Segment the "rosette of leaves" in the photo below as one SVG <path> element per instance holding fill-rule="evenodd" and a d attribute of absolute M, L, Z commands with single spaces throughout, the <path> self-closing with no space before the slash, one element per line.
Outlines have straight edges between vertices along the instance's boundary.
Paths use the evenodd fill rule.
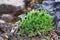
<path fill-rule="evenodd" d="M 49 12 L 47 12 L 44 10 L 33 10 L 29 12 L 24 16 L 26 17 L 23 17 L 20 21 L 19 25 L 19 29 L 18 34 L 21 36 L 26 36 L 30 37 L 42 34 L 43 32 L 43 34 L 47 34 L 49 32 L 47 31 L 52 31 L 53 29 L 53 18 L 54 17 L 50 16 Z"/>

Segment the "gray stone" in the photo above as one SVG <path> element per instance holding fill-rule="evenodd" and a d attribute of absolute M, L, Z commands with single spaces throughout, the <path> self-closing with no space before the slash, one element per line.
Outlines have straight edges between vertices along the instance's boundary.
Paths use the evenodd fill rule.
<path fill-rule="evenodd" d="M 57 24 L 57 31 L 60 32 L 60 20 Z"/>
<path fill-rule="evenodd" d="M 11 21 L 15 18 L 11 15 L 9 14 L 3 14 L 2 17 L 3 20 L 7 21 Z"/>
<path fill-rule="evenodd" d="M 60 0 L 55 0 L 55 2 L 60 2 Z"/>
<path fill-rule="evenodd" d="M 1 36 L 0 39 L 0 40 L 4 40 Z"/>
<path fill-rule="evenodd" d="M 11 25 L 13 24 L 7 23 L 0 23 L 0 32 L 3 33 L 8 33 L 9 34 L 13 26 Z"/>
<path fill-rule="evenodd" d="M 3 38 L 7 38 L 8 40 L 8 36 L 7 33 L 2 33 L 1 35 Z"/>
<path fill-rule="evenodd" d="M 0 4 L 6 4 L 16 6 L 16 7 L 21 6 L 21 8 L 23 8 L 25 4 L 23 1 L 25 0 L 0 0 Z"/>
<path fill-rule="evenodd" d="M 60 11 L 56 11 L 55 17 L 56 15 L 57 18 L 57 22 L 59 20 L 60 22 Z"/>
<path fill-rule="evenodd" d="M 18 16 L 18 18 L 22 18 L 26 15 L 24 14 L 22 14 Z"/>
<path fill-rule="evenodd" d="M 3 20 L 0 20 L 0 23 L 7 23 Z"/>
<path fill-rule="evenodd" d="M 60 33 L 60 2 L 55 2 L 54 6 L 55 8 L 55 23 L 56 27 L 54 28 L 56 29 L 58 33 Z M 59 34 L 59 35 L 60 35 L 60 34 Z"/>
<path fill-rule="evenodd" d="M 52 13 L 49 14 L 54 15 L 55 14 L 55 10 L 54 6 L 55 2 L 53 1 L 43 1 L 42 6 L 44 10 L 47 10 Z"/>
<path fill-rule="evenodd" d="M 12 14 L 13 15 L 16 11 L 16 7 L 12 5 L 1 4 L 0 7 L 0 15 L 3 14 Z"/>

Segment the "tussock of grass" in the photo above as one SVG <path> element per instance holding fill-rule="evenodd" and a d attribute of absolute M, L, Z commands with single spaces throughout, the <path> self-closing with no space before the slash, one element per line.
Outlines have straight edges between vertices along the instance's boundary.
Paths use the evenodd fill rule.
<path fill-rule="evenodd" d="M 19 24 L 19 30 L 18 34 L 22 36 L 26 36 L 30 37 L 38 35 L 42 34 L 41 33 L 45 34 L 49 33 L 47 32 L 53 30 L 53 25 L 52 27 L 53 23 L 52 20 L 53 22 L 53 17 L 49 15 L 49 13 L 43 10 L 33 10 L 29 12 L 28 13 L 25 17 L 21 18 L 23 19 L 19 21 L 21 21 Z"/>

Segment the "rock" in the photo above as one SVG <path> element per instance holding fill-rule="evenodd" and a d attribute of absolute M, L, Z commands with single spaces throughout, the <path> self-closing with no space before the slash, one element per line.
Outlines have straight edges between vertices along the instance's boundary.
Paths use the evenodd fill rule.
<path fill-rule="evenodd" d="M 16 16 L 14 15 L 18 15 L 21 14 L 22 10 L 24 7 L 22 7 L 22 5 L 17 6 L 17 7 L 11 4 L 6 4 L 2 3 L 1 5 L 0 3 L 0 15 L 5 14 L 10 14 Z M 8 0 L 6 0 L 6 1 L 7 1 Z M 11 0 L 11 1 L 12 1 L 13 0 Z M 13 4 L 14 4 L 14 3 L 13 2 Z"/>
<path fill-rule="evenodd" d="M 31 5 L 30 3 L 32 0 L 19 0 L 17 1 L 17 0 L 2 0 L 0 1 L 0 15 L 2 15 L 2 14 L 11 14 L 15 16 L 17 16 L 25 12 L 30 11 L 32 7 L 30 7 Z M 26 6 L 27 4 L 28 6 Z M 26 10 L 24 11 L 24 9 Z M 29 8 L 28 7 L 29 7 Z"/>
<path fill-rule="evenodd" d="M 60 2 L 60 0 L 55 0 L 55 2 Z"/>
<path fill-rule="evenodd" d="M 55 26 L 56 25 L 55 29 L 57 30 L 57 34 L 58 33 L 60 33 L 60 2 L 55 2 L 54 6 L 55 6 L 56 9 L 55 14 L 55 24 L 56 22 Z M 60 34 L 59 34 L 59 35 L 60 35 Z"/>
<path fill-rule="evenodd" d="M 2 0 L 0 1 L 1 3 L 0 4 L 6 4 L 16 6 L 16 7 L 21 6 L 22 9 L 24 6 L 24 0 Z"/>
<path fill-rule="evenodd" d="M 12 21 L 14 18 L 12 15 L 8 14 L 3 14 L 2 17 L 2 19 L 8 22 L 8 21 Z"/>
<path fill-rule="evenodd" d="M 0 23 L 0 31 L 1 33 L 5 33 L 6 31 L 6 33 L 10 33 L 11 30 L 13 26 L 9 23 Z"/>
<path fill-rule="evenodd" d="M 0 23 L 7 23 L 3 20 L 0 20 Z"/>
<path fill-rule="evenodd" d="M 55 17 L 56 16 L 57 17 L 56 20 L 59 21 L 60 21 L 60 11 L 56 11 Z"/>
<path fill-rule="evenodd" d="M 0 15 L 3 14 L 14 14 L 16 11 L 16 7 L 12 5 L 2 4 L 0 4 Z"/>
<path fill-rule="evenodd" d="M 25 15 L 26 14 L 22 14 L 18 16 L 19 19 L 24 17 Z"/>
<path fill-rule="evenodd" d="M 31 0 L 1 0 L 0 3 L 0 5 L 5 4 L 6 5 L 10 5 L 18 8 L 17 9 L 17 10 L 21 10 L 25 8 L 26 5 L 26 7 L 31 6 L 30 3 L 31 2 L 33 1 Z"/>
<path fill-rule="evenodd" d="M 38 4 L 34 6 L 36 7 L 33 8 L 37 9 L 41 8 L 41 9 L 51 12 L 50 14 L 53 16 L 55 15 L 55 7 L 54 6 L 55 2 L 53 1 L 43 1 L 42 4 Z"/>
<path fill-rule="evenodd" d="M 55 2 L 54 7 L 55 5 L 56 10 L 60 9 L 59 6 L 60 8 L 60 2 Z"/>
<path fill-rule="evenodd" d="M 3 37 L 3 39 L 5 39 L 8 40 L 8 39 L 13 37 L 14 38 L 17 33 L 14 35 L 15 30 L 16 31 L 16 28 L 14 26 L 16 25 L 13 25 L 11 23 L 0 23 L 0 31 L 1 32 L 0 35 L 1 37 Z M 13 31 L 12 30 L 14 27 L 15 29 Z M 13 36 L 14 36 L 14 37 Z"/>
<path fill-rule="evenodd" d="M 43 8 L 49 11 L 53 11 L 54 6 L 53 8 L 54 1 L 43 1 L 42 6 Z"/>
<path fill-rule="evenodd" d="M 60 31 L 60 20 L 57 24 L 57 28 L 56 28 L 59 33 Z"/>
<path fill-rule="evenodd" d="M 1 35 L 3 38 L 7 38 L 8 40 L 8 36 L 9 37 L 7 33 L 3 33 Z"/>
<path fill-rule="evenodd" d="M 14 24 L 17 20 L 18 22 L 18 17 L 10 14 L 2 14 L 1 19 L 9 23 L 10 23 Z"/>
<path fill-rule="evenodd" d="M 0 40 L 4 40 L 1 36 L 0 39 Z"/>

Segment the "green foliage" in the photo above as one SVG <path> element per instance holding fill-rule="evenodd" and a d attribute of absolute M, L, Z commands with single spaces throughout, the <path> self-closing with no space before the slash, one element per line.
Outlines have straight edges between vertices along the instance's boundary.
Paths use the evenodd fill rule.
<path fill-rule="evenodd" d="M 29 37 L 39 35 L 42 33 L 45 34 L 47 34 L 49 30 L 50 31 L 53 30 L 53 25 L 52 27 L 53 23 L 52 20 L 53 22 L 53 17 L 49 15 L 49 13 L 43 10 L 33 10 L 29 12 L 28 13 L 28 14 L 20 20 L 19 27 L 18 35 L 19 34 L 21 36 L 28 36 Z"/>

